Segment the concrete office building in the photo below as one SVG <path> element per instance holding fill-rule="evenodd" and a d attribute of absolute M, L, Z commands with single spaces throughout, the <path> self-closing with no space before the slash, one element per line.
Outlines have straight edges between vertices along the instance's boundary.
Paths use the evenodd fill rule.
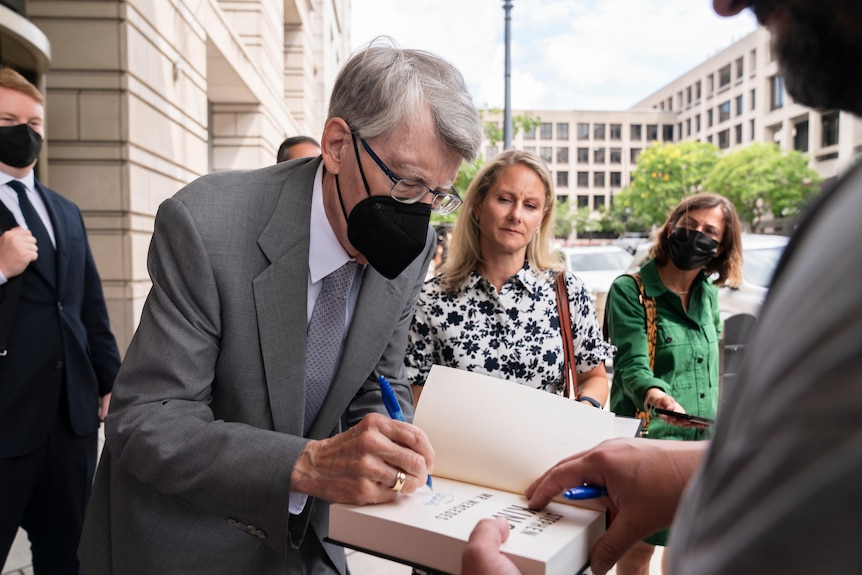
<path fill-rule="evenodd" d="M 157 206 L 186 183 L 213 170 L 257 168 L 275 163 L 275 151 L 286 136 L 305 134 L 320 138 L 325 119 L 329 93 L 338 69 L 349 56 L 349 0 L 60 0 L 0 0 L 0 64 L 14 67 L 46 93 L 46 141 L 37 168 L 37 177 L 80 205 L 103 282 L 112 326 L 123 352 L 134 331 L 150 284 L 146 268 L 146 256 Z"/>
<path fill-rule="evenodd" d="M 713 143 L 725 151 L 755 142 L 775 142 L 784 150 L 797 150 L 808 155 L 811 166 L 827 179 L 833 178 L 850 164 L 862 151 L 862 120 L 845 112 L 831 111 L 819 112 L 794 103 L 787 93 L 770 50 L 768 30 L 760 28 L 715 55 L 695 68 L 635 104 L 628 110 L 619 112 L 526 110 L 513 111 L 513 115 L 527 115 L 541 120 L 539 127 L 528 133 L 517 133 L 512 141 L 513 147 L 538 152 L 549 164 L 556 177 L 558 199 L 597 209 L 610 203 L 612 196 L 630 183 L 638 154 L 654 142 L 700 141 Z M 500 148 L 485 141 L 484 152 L 486 158 L 497 154 Z M 485 111 L 485 119 L 502 125 L 502 116 Z"/>

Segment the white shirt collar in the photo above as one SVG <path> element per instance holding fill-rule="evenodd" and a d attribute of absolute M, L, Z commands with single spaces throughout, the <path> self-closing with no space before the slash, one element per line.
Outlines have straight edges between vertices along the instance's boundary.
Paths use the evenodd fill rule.
<path fill-rule="evenodd" d="M 322 182 L 323 172 L 323 162 L 321 161 L 314 180 L 311 212 L 309 250 L 309 279 L 311 284 L 315 284 L 332 272 L 339 268 L 351 259 L 349 255 L 339 241 L 326 215 L 324 207 Z"/>

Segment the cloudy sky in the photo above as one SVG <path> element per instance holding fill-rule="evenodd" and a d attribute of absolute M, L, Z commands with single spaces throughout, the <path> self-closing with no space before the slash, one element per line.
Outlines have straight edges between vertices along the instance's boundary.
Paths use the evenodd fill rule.
<path fill-rule="evenodd" d="M 512 0 L 511 21 L 511 97 L 513 109 L 624 110 L 757 28 L 749 10 L 734 18 L 719 18 L 712 10 L 712 0 Z M 504 107 L 504 13 L 502 0 L 352 0 L 352 48 L 360 47 L 378 35 L 390 35 L 403 47 L 430 50 L 452 61 L 464 75 L 477 107 Z"/>

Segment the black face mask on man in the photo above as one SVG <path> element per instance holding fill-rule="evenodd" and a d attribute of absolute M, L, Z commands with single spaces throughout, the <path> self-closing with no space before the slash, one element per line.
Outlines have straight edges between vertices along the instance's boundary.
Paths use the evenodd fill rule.
<path fill-rule="evenodd" d="M 672 230 L 668 238 L 670 257 L 675 266 L 681 270 L 687 271 L 701 268 L 707 265 L 716 255 L 720 243 L 699 231 L 679 227 Z"/>
<path fill-rule="evenodd" d="M 41 150 L 43 139 L 29 124 L 20 124 L 13 126 L 6 126 L 0 127 L 0 162 L 13 168 L 24 168 L 30 166 L 37 158 Z"/>
<path fill-rule="evenodd" d="M 372 196 L 360 160 L 358 147 L 354 138 L 353 144 L 364 187 L 368 197 L 356 204 L 348 217 L 344 204 L 337 173 L 335 180 L 341 207 L 348 225 L 348 239 L 380 274 L 391 280 L 401 274 L 422 252 L 425 246 L 431 211 L 431 205 L 423 203 L 407 204 L 400 202 L 389 196 Z"/>

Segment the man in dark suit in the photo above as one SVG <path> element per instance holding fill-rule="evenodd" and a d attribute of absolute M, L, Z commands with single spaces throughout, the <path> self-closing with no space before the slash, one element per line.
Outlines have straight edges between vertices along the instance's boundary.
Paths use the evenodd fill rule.
<path fill-rule="evenodd" d="M 209 174 L 190 184 L 159 207 L 148 262 L 153 287 L 115 386 L 103 450 L 78 554 L 87 575 L 172 573 L 218 575 L 345 574 L 344 549 L 327 542 L 329 501 L 361 504 L 389 501 L 423 486 L 434 462 L 434 451 L 422 430 L 386 416 L 376 375 L 389 377 L 407 417 L 412 417 L 412 396 L 403 364 L 408 328 L 436 242 L 429 220 L 432 209 L 445 214 L 461 204 L 452 187 L 462 161 L 475 158 L 481 142 L 482 125 L 462 77 L 452 65 L 428 53 L 375 44 L 351 57 L 335 81 L 319 157 L 282 163 L 258 170 Z M 318 308 L 335 297 L 328 286 L 336 276 L 341 308 L 324 331 L 318 331 Z M 328 332 L 330 343 L 313 343 Z"/>
<path fill-rule="evenodd" d="M 0 69 L 0 274 L 0 558 L 5 560 L 20 525 L 27 531 L 32 547 L 34 573 L 78 574 L 76 552 L 97 458 L 97 436 L 100 419 L 104 417 L 120 360 L 115 338 L 111 333 L 100 279 L 89 247 L 81 214 L 73 203 L 38 183 L 33 173 L 43 136 L 43 97 L 36 88 L 14 70 Z"/>

